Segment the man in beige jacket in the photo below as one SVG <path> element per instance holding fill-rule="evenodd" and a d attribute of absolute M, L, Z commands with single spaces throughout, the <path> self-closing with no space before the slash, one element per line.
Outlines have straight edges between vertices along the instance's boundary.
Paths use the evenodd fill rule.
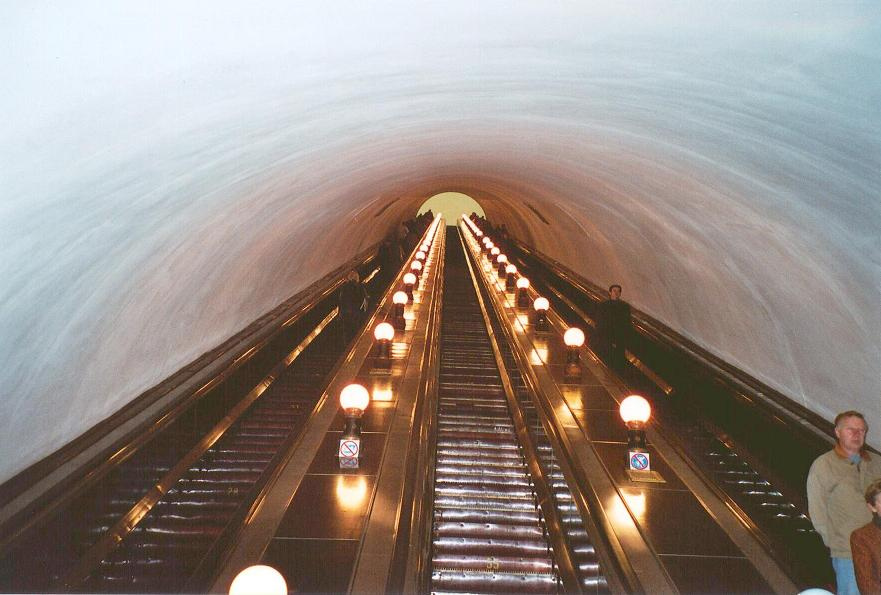
<path fill-rule="evenodd" d="M 839 595 L 858 595 L 850 547 L 850 535 L 852 531 L 868 523 L 872 516 L 863 504 L 865 490 L 868 485 L 881 477 L 881 457 L 869 453 L 864 446 L 868 427 L 863 415 L 856 411 L 846 411 L 835 417 L 835 431 L 837 443 L 834 449 L 818 457 L 811 466 L 807 481 L 807 492 L 810 517 L 815 528 L 830 551 Z"/>

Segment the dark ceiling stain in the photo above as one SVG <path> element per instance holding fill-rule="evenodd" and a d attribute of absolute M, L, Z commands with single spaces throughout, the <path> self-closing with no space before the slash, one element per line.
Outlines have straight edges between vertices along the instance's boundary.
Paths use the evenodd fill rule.
<path fill-rule="evenodd" d="M 526 206 L 544 223 L 549 226 L 550 226 L 550 224 L 548 220 L 531 204 L 526 202 Z"/>

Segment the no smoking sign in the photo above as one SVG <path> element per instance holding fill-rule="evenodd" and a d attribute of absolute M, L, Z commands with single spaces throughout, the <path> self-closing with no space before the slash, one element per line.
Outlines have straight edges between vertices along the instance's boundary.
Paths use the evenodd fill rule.
<path fill-rule="evenodd" d="M 638 471 L 645 471 L 650 470 L 650 457 L 649 453 L 640 451 L 629 451 L 629 465 L 631 470 Z"/>
<path fill-rule="evenodd" d="M 340 440 L 338 456 L 344 459 L 358 458 L 360 453 L 360 439 L 356 438 L 344 438 Z"/>

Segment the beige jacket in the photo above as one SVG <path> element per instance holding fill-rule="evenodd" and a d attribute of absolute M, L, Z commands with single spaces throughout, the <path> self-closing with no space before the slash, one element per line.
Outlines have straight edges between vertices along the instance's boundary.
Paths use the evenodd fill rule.
<path fill-rule="evenodd" d="M 881 457 L 865 452 L 861 453 L 862 460 L 858 465 L 853 464 L 837 444 L 835 449 L 822 455 L 815 460 L 810 469 L 807 480 L 807 492 L 810 518 L 815 528 L 831 551 L 831 556 L 835 558 L 851 558 L 850 541 L 851 532 L 871 521 L 872 516 L 865 504 L 864 492 L 869 483 L 881 477 Z"/>

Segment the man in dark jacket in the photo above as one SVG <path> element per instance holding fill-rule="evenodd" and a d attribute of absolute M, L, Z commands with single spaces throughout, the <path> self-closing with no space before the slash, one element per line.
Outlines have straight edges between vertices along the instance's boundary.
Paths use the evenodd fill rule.
<path fill-rule="evenodd" d="M 367 295 L 361 283 L 357 271 L 351 271 L 347 276 L 347 280 L 341 287 L 339 291 L 339 314 L 341 325 L 343 343 L 347 345 L 355 336 L 361 324 L 362 316 L 366 309 Z"/>
<path fill-rule="evenodd" d="M 597 305 L 594 316 L 596 327 L 590 338 L 590 344 L 595 353 L 613 369 L 617 371 L 623 371 L 625 366 L 625 350 L 629 341 L 632 330 L 631 321 L 631 311 L 628 303 L 620 299 L 622 289 L 620 285 L 614 284 L 609 287 L 609 299 L 604 301 Z"/>
<path fill-rule="evenodd" d="M 400 249 L 390 236 L 384 240 L 380 246 L 377 259 L 380 267 L 380 275 L 382 280 L 380 286 L 384 289 L 394 278 L 400 269 L 401 263 Z"/>

